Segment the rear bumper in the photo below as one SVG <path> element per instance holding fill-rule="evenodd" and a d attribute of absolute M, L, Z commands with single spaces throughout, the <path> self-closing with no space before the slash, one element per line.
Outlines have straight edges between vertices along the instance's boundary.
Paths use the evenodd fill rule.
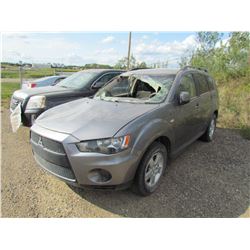
<path fill-rule="evenodd" d="M 58 160 L 63 154 L 57 159 L 58 153 L 51 152 L 51 150 L 47 150 L 39 145 L 38 145 L 31 140 L 31 143 L 35 160 L 42 168 L 51 174 L 70 184 L 71 185 L 79 187 L 87 187 L 97 189 L 121 189 L 129 186 L 133 179 L 139 162 L 138 156 L 134 156 L 129 150 L 126 150 L 117 154 L 108 155 L 97 153 L 83 153 L 78 150 L 75 144 L 80 141 L 73 136 L 52 131 L 40 127 L 35 124 L 30 130 L 38 135 L 57 142 L 61 144 L 65 151 L 65 156 L 68 161 L 68 165 L 64 162 Z M 110 180 L 103 182 L 97 182 L 90 177 L 92 172 L 100 169 L 108 172 L 111 176 Z"/>

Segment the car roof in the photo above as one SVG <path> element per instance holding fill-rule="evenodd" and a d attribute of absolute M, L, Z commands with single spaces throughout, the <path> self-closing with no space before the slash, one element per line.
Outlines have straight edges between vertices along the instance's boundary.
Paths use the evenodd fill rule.
<path fill-rule="evenodd" d="M 126 72 L 124 70 L 112 69 L 86 69 L 79 72 L 94 72 L 98 73 L 113 72 Z"/>
<path fill-rule="evenodd" d="M 174 75 L 178 73 L 179 69 L 170 69 L 162 68 L 158 68 L 156 69 L 141 69 L 129 71 L 122 74 L 123 76 L 138 75 L 171 75 L 175 74 Z"/>

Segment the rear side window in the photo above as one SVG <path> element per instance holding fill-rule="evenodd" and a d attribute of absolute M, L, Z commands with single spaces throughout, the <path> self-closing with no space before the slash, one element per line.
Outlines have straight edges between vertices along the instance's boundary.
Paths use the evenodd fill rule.
<path fill-rule="evenodd" d="M 207 80 L 209 87 L 210 90 L 214 90 L 215 89 L 214 84 L 214 80 L 209 76 L 207 76 Z"/>
<path fill-rule="evenodd" d="M 202 94 L 208 92 L 209 90 L 208 84 L 205 76 L 201 74 L 195 74 L 195 78 L 197 79 L 199 87 L 199 93 Z"/>
<path fill-rule="evenodd" d="M 189 75 L 184 75 L 181 80 L 179 89 L 179 93 L 185 91 L 185 92 L 189 92 L 190 96 L 190 98 L 195 97 L 196 95 L 196 90 L 195 83 L 191 74 L 187 74 Z"/>

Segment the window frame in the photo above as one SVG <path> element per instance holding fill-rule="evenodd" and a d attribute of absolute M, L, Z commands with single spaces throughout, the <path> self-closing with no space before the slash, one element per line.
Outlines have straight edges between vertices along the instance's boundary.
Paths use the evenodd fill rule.
<path fill-rule="evenodd" d="M 196 95 L 192 97 L 190 97 L 190 101 L 194 100 L 194 99 L 198 98 L 199 94 L 198 87 L 197 89 L 197 84 L 193 75 L 193 72 L 188 72 L 184 74 L 180 77 L 178 87 L 177 85 L 176 94 L 177 98 L 179 93 L 180 95 L 180 88 L 182 79 L 186 76 L 189 76 L 190 75 L 193 81 L 195 87 L 195 91 Z"/>
<path fill-rule="evenodd" d="M 204 94 L 206 94 L 210 92 L 210 89 L 209 84 L 207 80 L 207 76 L 206 75 L 199 72 L 194 72 L 193 75 L 194 73 L 194 78 L 196 82 L 198 89 L 198 95 L 200 96 Z M 203 77 L 207 85 L 207 90 L 208 91 L 204 92 L 201 93 L 200 85 L 199 80 L 197 76 L 198 75 L 199 75 Z"/>
<path fill-rule="evenodd" d="M 211 91 L 215 90 L 215 81 L 210 75 L 206 75 L 206 79 L 209 87 L 210 92 Z M 210 80 L 211 78 L 211 84 L 210 82 L 209 78 Z"/>
<path fill-rule="evenodd" d="M 107 72 L 105 73 L 100 76 L 91 84 L 91 88 L 96 86 L 94 85 L 103 77 L 107 75 L 109 75 L 113 74 L 115 76 L 113 77 L 108 81 L 105 83 L 104 83 L 102 87 L 99 88 L 102 88 L 103 87 L 110 81 L 117 76 L 121 74 L 121 72 Z M 114 74 L 118 73 L 117 74 L 117 75 Z"/>

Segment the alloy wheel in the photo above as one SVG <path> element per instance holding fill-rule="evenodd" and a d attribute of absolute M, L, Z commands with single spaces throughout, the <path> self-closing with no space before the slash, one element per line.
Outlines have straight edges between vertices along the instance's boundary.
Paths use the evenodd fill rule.
<path fill-rule="evenodd" d="M 208 133 L 210 138 L 212 139 L 215 129 L 215 119 L 213 118 L 210 123 L 209 129 Z"/>
<path fill-rule="evenodd" d="M 154 153 L 148 162 L 148 163 L 145 169 L 145 179 L 144 177 L 145 185 L 150 189 L 155 187 L 159 180 L 163 172 L 164 162 L 163 154 L 160 152 L 156 152 L 158 153 Z"/>

